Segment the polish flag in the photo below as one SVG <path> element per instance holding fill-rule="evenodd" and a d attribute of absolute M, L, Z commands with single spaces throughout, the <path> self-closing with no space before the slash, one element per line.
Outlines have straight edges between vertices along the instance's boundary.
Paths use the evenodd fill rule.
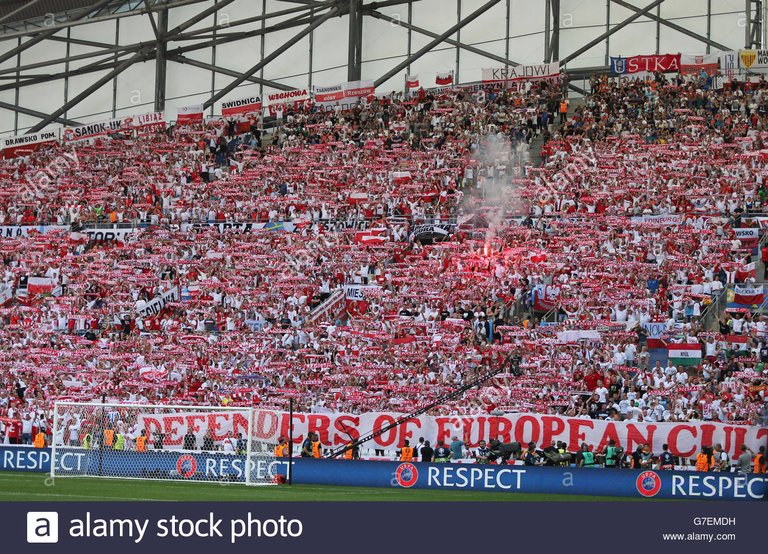
<path fill-rule="evenodd" d="M 371 229 L 356 232 L 354 241 L 359 244 L 381 244 L 387 242 L 388 238 L 386 228 L 371 228 Z"/>
<path fill-rule="evenodd" d="M 52 292 L 53 288 L 53 281 L 51 278 L 43 277 L 29 277 L 28 280 L 27 291 L 29 295 L 42 294 L 48 294 Z"/>
<path fill-rule="evenodd" d="M 743 265 L 742 267 L 736 270 L 735 277 L 736 281 L 744 281 L 748 278 L 756 278 L 756 266 L 755 262 L 751 262 L 753 263 Z"/>
<path fill-rule="evenodd" d="M 406 75 L 406 88 L 411 89 L 419 88 L 419 81 L 418 76 L 416 76 Z"/>
<path fill-rule="evenodd" d="M 764 299 L 764 290 L 763 285 L 753 286 L 739 285 L 735 285 L 734 290 L 734 297 L 733 302 L 740 305 L 747 306 L 757 306 L 763 303 Z"/>
<path fill-rule="evenodd" d="M 453 77 L 452 72 L 441 72 L 436 75 L 435 84 L 442 86 L 451 85 L 453 82 Z"/>
<path fill-rule="evenodd" d="M 368 199 L 368 194 L 365 192 L 357 191 L 353 191 L 348 198 L 348 202 L 351 204 L 356 204 L 366 202 Z"/>
<path fill-rule="evenodd" d="M 407 184 L 411 182 L 412 176 L 410 172 L 406 171 L 396 171 L 392 173 L 393 179 L 394 184 L 401 185 Z"/>

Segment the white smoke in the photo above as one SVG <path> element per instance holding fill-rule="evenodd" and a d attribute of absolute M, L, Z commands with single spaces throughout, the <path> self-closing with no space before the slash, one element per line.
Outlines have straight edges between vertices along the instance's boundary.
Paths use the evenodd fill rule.
<path fill-rule="evenodd" d="M 502 226 L 505 216 L 516 215 L 527 215 L 526 205 L 521 194 L 522 185 L 514 181 L 525 177 L 525 166 L 529 160 L 528 145 L 524 142 L 518 145 L 512 143 L 504 134 L 489 134 L 482 138 L 475 156 L 480 167 L 488 170 L 488 175 L 482 185 L 482 192 L 479 204 L 475 209 L 477 213 L 483 214 L 489 225 L 485 238 L 484 253 L 489 253 Z"/>

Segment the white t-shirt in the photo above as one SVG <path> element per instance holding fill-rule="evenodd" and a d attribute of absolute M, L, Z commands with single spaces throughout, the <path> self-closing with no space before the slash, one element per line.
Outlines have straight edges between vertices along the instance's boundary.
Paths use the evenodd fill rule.
<path fill-rule="evenodd" d="M 602 403 L 606 402 L 606 398 L 608 393 L 608 389 L 603 386 L 601 386 L 595 390 L 595 392 L 598 396 L 599 398 L 599 402 Z"/>
<path fill-rule="evenodd" d="M 736 318 L 732 319 L 732 328 L 735 334 L 736 333 L 741 333 L 743 329 L 744 325 L 744 320 L 739 318 Z"/>
<path fill-rule="evenodd" d="M 77 421 L 69 425 L 69 441 L 75 441 L 79 440 L 80 421 Z"/>

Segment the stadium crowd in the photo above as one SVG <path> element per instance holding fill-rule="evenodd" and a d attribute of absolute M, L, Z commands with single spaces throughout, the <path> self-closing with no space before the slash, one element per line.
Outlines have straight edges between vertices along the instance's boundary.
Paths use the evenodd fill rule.
<path fill-rule="evenodd" d="M 642 82 L 593 78 L 591 95 L 561 124 L 555 123 L 560 87 L 539 83 L 520 91 L 442 91 L 374 98 L 351 110 L 288 109 L 278 128 L 267 136 L 256 127 L 239 134 L 226 120 L 173 128 L 151 137 L 48 147 L 0 163 L 0 219 L 9 231 L 1 239 L 3 306 L 0 310 L 0 413 L 5 441 L 31 442 L 34 428 L 49 428 L 51 403 L 58 399 L 245 406 L 285 409 L 291 397 L 298 412 L 411 412 L 491 370 L 507 369 L 455 401 L 443 403 L 429 413 L 501 413 L 523 411 L 631 421 L 715 421 L 753 425 L 766 421 L 767 318 L 746 311 L 724 313 L 721 328 L 713 330 L 706 317 L 729 283 L 756 283 L 752 248 L 733 231 L 759 224 L 747 214 L 763 211 L 768 197 L 763 150 L 768 124 L 768 83 L 733 82 L 716 91 L 707 78 L 665 81 L 661 76 Z M 650 339 L 701 345 L 702 363 L 691 368 L 652 361 Z M 541 167 L 527 162 L 533 139 L 544 140 Z M 115 231 L 115 240 L 90 240 L 97 224 Z M 643 323 L 664 322 L 663 337 L 649 337 Z M 49 225 L 47 232 L 14 232 L 18 225 Z"/>

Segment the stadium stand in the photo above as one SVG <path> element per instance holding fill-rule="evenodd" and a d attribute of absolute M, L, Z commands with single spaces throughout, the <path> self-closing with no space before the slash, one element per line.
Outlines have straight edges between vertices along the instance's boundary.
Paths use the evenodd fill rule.
<path fill-rule="evenodd" d="M 409 412 L 520 354 L 520 366 L 434 410 L 434 414 L 527 412 L 639 422 L 713 421 L 739 425 L 765 424 L 768 347 L 759 238 L 768 190 L 765 176 L 768 82 L 731 81 L 717 91 L 710 76 L 656 77 L 621 83 L 595 76 L 588 96 L 557 122 L 561 87 L 545 84 L 480 94 L 453 90 L 371 98 L 353 110 L 289 109 L 275 128 L 263 134 L 255 121 L 216 120 L 197 125 L 177 125 L 151 135 L 70 145 L 58 143 L 0 163 L 4 306 L 0 311 L 0 407 L 6 442 L 14 438 L 10 421 L 29 417 L 34 426 L 46 428 L 54 400 L 253 406 L 284 410 L 292 398 L 297 412 Z M 530 150 L 541 143 L 542 165 L 533 165 Z"/>

